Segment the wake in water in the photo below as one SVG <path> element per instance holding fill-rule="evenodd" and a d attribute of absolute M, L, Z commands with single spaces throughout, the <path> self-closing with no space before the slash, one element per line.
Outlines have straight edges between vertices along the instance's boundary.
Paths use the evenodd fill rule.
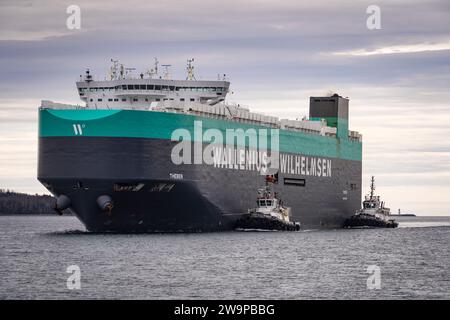
<path fill-rule="evenodd" d="M 90 232 L 86 230 L 72 229 L 67 229 L 69 230 L 57 231 L 53 232 L 45 233 L 45 235 L 55 236 L 74 235 L 98 235 L 103 233 L 98 233 Z"/>

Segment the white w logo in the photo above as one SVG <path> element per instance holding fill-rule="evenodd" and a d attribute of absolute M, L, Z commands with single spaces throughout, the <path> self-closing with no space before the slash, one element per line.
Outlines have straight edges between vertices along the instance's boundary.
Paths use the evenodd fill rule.
<path fill-rule="evenodd" d="M 81 135 L 83 134 L 82 129 L 82 128 L 81 124 L 73 124 L 73 127 L 75 135 Z"/>

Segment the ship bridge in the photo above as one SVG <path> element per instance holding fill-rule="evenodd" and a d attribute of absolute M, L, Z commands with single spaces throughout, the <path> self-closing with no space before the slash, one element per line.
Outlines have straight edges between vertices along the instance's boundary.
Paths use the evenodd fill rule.
<path fill-rule="evenodd" d="M 163 76 L 158 76 L 158 63 L 155 59 L 155 67 L 146 73 L 142 73 L 137 77 L 133 77 L 126 71 L 130 69 L 125 68 L 116 61 L 112 60 L 113 64 L 111 68 L 110 76 L 110 80 L 95 81 L 89 70 L 87 70 L 85 76 L 80 76 L 80 80 L 76 83 L 79 95 L 82 101 L 86 102 L 86 108 L 103 109 L 135 109 L 139 108 L 146 109 L 158 102 L 163 101 L 172 101 L 180 103 L 198 103 L 210 105 L 214 105 L 225 100 L 225 98 L 229 90 L 230 83 L 225 79 L 225 75 L 217 80 L 196 80 L 194 75 L 192 63 L 194 59 L 190 59 L 187 67 L 188 73 L 186 80 L 172 80 L 168 71 L 169 65 L 163 65 L 167 68 Z"/>

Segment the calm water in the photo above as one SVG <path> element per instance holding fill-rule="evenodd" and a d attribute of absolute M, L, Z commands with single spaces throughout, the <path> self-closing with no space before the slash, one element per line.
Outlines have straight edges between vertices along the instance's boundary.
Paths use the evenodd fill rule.
<path fill-rule="evenodd" d="M 88 234 L 75 217 L 0 216 L 0 299 L 72 298 L 169 299 L 221 298 L 235 299 L 276 298 L 291 299 L 344 298 L 409 299 L 450 298 L 450 218 L 402 218 L 398 229 L 335 230 L 321 231 L 240 233 L 236 232 L 201 234 L 131 235 L 110 235 Z M 68 290 L 66 284 L 67 276 L 66 269 L 69 265 L 78 265 L 81 270 L 81 290 Z M 381 290 L 368 290 L 366 282 L 369 275 L 366 271 L 368 265 L 378 265 L 381 270 Z"/>

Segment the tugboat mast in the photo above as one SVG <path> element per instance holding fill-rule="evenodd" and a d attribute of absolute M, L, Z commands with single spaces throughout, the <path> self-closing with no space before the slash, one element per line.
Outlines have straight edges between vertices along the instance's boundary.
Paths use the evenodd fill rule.
<path fill-rule="evenodd" d="M 375 187 L 374 180 L 374 176 L 372 176 L 371 180 L 371 184 L 370 188 L 371 186 L 370 196 L 370 200 L 374 199 L 373 198 Z"/>

